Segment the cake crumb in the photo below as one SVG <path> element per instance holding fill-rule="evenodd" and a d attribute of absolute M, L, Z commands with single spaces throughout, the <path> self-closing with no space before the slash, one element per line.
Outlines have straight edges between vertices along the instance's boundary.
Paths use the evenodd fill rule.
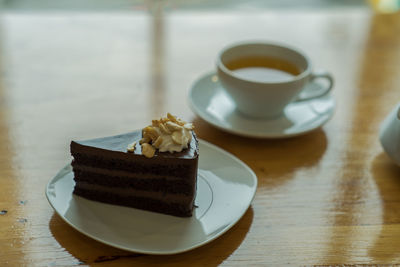
<path fill-rule="evenodd" d="M 136 147 L 136 141 L 128 145 L 127 150 L 129 152 L 134 152 Z"/>

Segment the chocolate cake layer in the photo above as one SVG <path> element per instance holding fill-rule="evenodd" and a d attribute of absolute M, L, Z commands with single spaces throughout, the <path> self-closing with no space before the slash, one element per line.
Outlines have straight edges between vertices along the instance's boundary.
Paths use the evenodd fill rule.
<path fill-rule="evenodd" d="M 117 194 L 122 197 L 134 197 L 147 198 L 157 200 L 161 200 L 169 204 L 174 203 L 184 203 L 188 205 L 193 201 L 193 197 L 189 195 L 179 194 L 166 194 L 162 192 L 149 191 L 131 188 L 123 187 L 111 187 L 100 185 L 93 184 L 81 181 L 76 183 L 78 188 L 85 190 L 93 190 L 100 193 L 109 194 Z"/>
<path fill-rule="evenodd" d="M 121 170 L 140 174 L 144 174 L 165 175 L 166 173 L 170 176 L 186 177 L 190 177 L 197 168 L 190 164 L 184 160 L 174 163 L 162 161 L 160 162 L 153 161 L 153 164 L 144 164 L 141 162 L 130 161 L 130 157 L 128 160 L 124 159 L 112 159 L 103 157 L 100 155 L 85 155 L 81 153 L 74 153 L 74 161 L 72 164 L 73 167 L 76 162 L 77 164 L 94 167 L 100 166 L 104 169 Z"/>
<path fill-rule="evenodd" d="M 111 204 L 119 205 L 141 209 L 151 211 L 182 217 L 188 217 L 192 216 L 193 203 L 181 203 L 175 202 L 167 203 L 163 201 L 145 197 L 123 196 L 119 194 L 115 194 L 108 192 L 104 192 L 81 188 L 76 186 L 73 193 L 88 199 Z"/>
<path fill-rule="evenodd" d="M 179 176 L 173 176 L 169 174 L 161 173 L 143 173 L 127 171 L 116 169 L 106 169 L 102 167 L 95 167 L 79 164 L 78 164 L 74 161 L 70 164 L 72 165 L 74 170 L 86 172 L 96 174 L 103 174 L 111 176 L 115 176 L 126 177 L 133 179 L 139 179 L 137 178 L 146 179 L 154 179 L 163 178 L 169 181 L 180 181 L 190 183 L 190 181 L 187 181 L 183 179 Z"/>
<path fill-rule="evenodd" d="M 195 191 L 193 184 L 187 183 L 181 179 L 177 179 L 175 178 L 171 179 L 160 177 L 154 178 L 148 177 L 144 178 L 136 177 L 122 176 L 111 174 L 106 173 L 102 174 L 99 168 L 97 173 L 84 171 L 74 168 L 75 181 L 84 182 L 111 187 L 121 187 L 144 190 L 149 191 L 162 192 L 165 194 L 173 194 L 182 193 L 186 195 L 193 195 Z"/>

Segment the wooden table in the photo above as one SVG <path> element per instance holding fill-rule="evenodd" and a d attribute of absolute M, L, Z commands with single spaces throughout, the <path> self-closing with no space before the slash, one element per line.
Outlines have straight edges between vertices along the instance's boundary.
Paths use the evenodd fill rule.
<path fill-rule="evenodd" d="M 380 123 L 400 99 L 400 14 L 375 14 L 366 7 L 278 9 L 243 10 L 238 8 L 226 9 L 180 9 L 172 5 L 163 8 L 146 5 L 111 11 L 4 11 L 0 18 L 0 266 L 8 266 L 137 265 L 142 264 L 176 266 L 254 265 L 377 264 L 400 263 L 400 170 L 382 150 L 378 138 Z M 186 253 L 168 256 L 141 255 L 116 249 L 95 241 L 79 233 L 64 222 L 49 205 L 44 194 L 46 183 L 70 160 L 69 145 L 71 139 L 82 139 L 117 134 L 140 128 L 167 112 L 171 112 L 195 123 L 198 136 L 230 152 L 250 166 L 258 176 L 258 189 L 253 203 L 240 221 L 224 235 L 207 245 Z M 336 82 L 333 94 L 338 103 L 334 117 L 322 128 L 300 137 L 277 140 L 250 139 L 228 134 L 216 129 L 195 115 L 188 106 L 186 99 L 188 90 L 195 79 L 213 69 L 216 55 L 222 47 L 233 42 L 248 39 L 263 39 L 288 43 L 305 51 L 313 61 L 315 69 L 327 69 L 334 75 Z"/>

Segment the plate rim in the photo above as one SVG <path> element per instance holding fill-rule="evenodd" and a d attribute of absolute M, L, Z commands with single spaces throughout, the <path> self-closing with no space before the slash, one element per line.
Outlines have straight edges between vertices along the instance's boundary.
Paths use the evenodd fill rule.
<path fill-rule="evenodd" d="M 154 251 L 136 250 L 115 244 L 106 240 L 97 237 L 84 231 L 84 230 L 77 227 L 58 211 L 55 207 L 50 199 L 49 186 L 53 184 L 54 178 L 58 177 L 61 173 L 67 169 L 71 169 L 67 172 L 71 172 L 72 170 L 70 163 L 67 164 L 58 171 L 48 182 L 45 187 L 45 193 L 47 200 L 54 211 L 59 217 L 71 227 L 75 230 L 84 235 L 99 242 L 115 248 L 136 253 L 144 254 L 149 255 L 171 255 L 183 253 L 197 248 L 207 244 L 220 237 L 232 228 L 244 215 L 250 207 L 255 197 L 258 184 L 258 178 L 254 171 L 245 163 L 234 155 L 227 151 L 207 141 L 198 138 L 199 143 L 207 146 L 227 156 L 238 164 L 246 170 L 249 174 L 254 186 L 251 187 L 251 197 L 248 202 L 248 203 L 241 213 L 231 223 L 216 234 L 212 235 L 212 237 L 196 244 L 187 247 L 183 249 L 172 250 L 164 251 Z"/>
<path fill-rule="evenodd" d="M 213 126 L 223 131 L 236 135 L 250 138 L 265 139 L 284 139 L 298 136 L 306 134 L 315 130 L 321 127 L 327 123 L 333 116 L 336 110 L 336 103 L 335 99 L 332 95 L 328 95 L 333 104 L 332 112 L 328 113 L 326 119 L 316 126 L 311 128 L 304 131 L 299 131 L 294 133 L 284 134 L 278 134 L 252 133 L 244 130 L 224 127 L 211 118 L 212 116 L 205 112 L 196 105 L 194 103 L 193 98 L 194 100 L 193 93 L 194 89 L 199 83 L 201 81 L 216 74 L 216 71 L 210 71 L 201 75 L 191 84 L 187 98 L 187 100 L 192 111 L 202 119 Z"/>

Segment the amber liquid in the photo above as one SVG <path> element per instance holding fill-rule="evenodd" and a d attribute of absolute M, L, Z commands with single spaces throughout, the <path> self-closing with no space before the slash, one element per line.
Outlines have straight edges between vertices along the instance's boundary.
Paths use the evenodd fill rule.
<path fill-rule="evenodd" d="M 247 80 L 251 80 L 259 82 L 277 82 L 288 81 L 292 79 L 301 73 L 300 69 L 292 63 L 285 60 L 279 58 L 269 57 L 244 57 L 232 61 L 225 64 L 226 67 L 231 70 L 239 77 Z"/>

